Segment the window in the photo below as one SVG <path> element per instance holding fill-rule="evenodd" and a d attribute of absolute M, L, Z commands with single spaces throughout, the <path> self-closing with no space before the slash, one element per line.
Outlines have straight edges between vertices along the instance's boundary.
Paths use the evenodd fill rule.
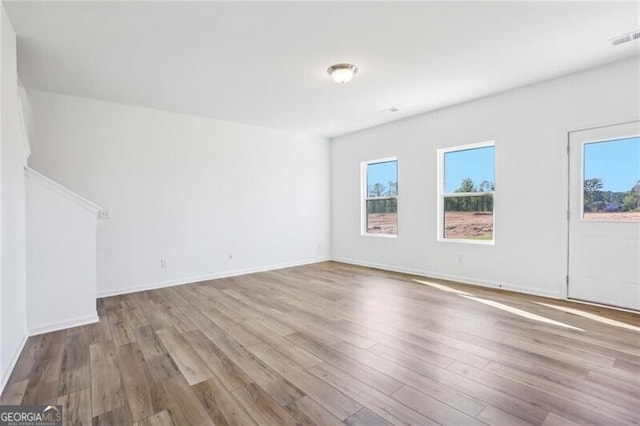
<path fill-rule="evenodd" d="M 438 241 L 454 241 L 484 244 L 493 244 L 494 234 L 495 149 L 493 141 L 438 150 L 439 165 L 438 206 Z"/>
<path fill-rule="evenodd" d="M 397 236 L 398 187 L 397 170 L 397 160 L 393 158 L 386 158 L 362 163 L 363 201 L 363 220 L 362 231 L 363 235 Z"/>
<path fill-rule="evenodd" d="M 640 136 L 622 139 L 588 143 L 584 144 L 583 187 L 583 220 L 618 221 L 640 221 Z"/>

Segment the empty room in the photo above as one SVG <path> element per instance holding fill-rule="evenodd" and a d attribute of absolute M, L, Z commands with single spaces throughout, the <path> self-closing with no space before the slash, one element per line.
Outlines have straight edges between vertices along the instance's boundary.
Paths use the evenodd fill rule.
<path fill-rule="evenodd" d="M 640 425 L 640 1 L 509 2 L 299 1 L 0 1 L 0 426 L 111 425 L 338 425 L 361 426 L 412 425 Z"/>

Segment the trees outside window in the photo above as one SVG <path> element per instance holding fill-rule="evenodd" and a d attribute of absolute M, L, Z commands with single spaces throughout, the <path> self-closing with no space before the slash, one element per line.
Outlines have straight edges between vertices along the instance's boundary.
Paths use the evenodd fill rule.
<path fill-rule="evenodd" d="M 363 201 L 363 220 L 362 229 L 364 235 L 397 236 L 398 230 L 398 184 L 397 161 L 394 157 L 386 159 L 375 160 L 362 163 Z"/>
<path fill-rule="evenodd" d="M 495 149 L 493 141 L 479 144 L 467 145 L 439 150 L 438 155 L 440 172 L 438 186 L 439 199 L 438 224 L 438 239 L 441 240 L 492 244 L 494 239 L 494 208 L 495 186 Z"/>
<path fill-rule="evenodd" d="M 583 219 L 588 220 L 621 221 L 640 221 L 640 137 L 633 137 L 624 139 L 590 143 L 584 145 L 583 155 L 584 159 L 583 174 Z"/>

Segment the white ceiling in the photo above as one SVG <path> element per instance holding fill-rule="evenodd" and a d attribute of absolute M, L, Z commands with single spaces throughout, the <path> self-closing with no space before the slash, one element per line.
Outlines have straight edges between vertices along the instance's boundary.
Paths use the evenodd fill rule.
<path fill-rule="evenodd" d="M 586 2 L 552 3 L 400 3 L 396 2 L 358 3 L 113 2 L 3 2 L 18 35 L 19 73 L 25 87 L 324 136 L 334 136 L 640 54 L 640 41 L 614 47 L 608 43 L 609 38 L 640 29 L 640 3 Z M 361 70 L 350 84 L 339 86 L 325 73 L 328 66 L 341 62 L 355 63 Z M 388 107 L 398 107 L 400 112 L 378 112 Z"/>

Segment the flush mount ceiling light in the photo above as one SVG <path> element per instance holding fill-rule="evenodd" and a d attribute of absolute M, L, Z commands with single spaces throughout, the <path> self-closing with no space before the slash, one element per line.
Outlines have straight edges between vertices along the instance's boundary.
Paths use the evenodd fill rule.
<path fill-rule="evenodd" d="M 344 64 L 337 64 L 332 66 L 327 69 L 327 73 L 331 76 L 334 81 L 341 84 L 349 82 L 357 72 L 358 70 L 357 66 L 350 64 L 342 63 Z"/>

